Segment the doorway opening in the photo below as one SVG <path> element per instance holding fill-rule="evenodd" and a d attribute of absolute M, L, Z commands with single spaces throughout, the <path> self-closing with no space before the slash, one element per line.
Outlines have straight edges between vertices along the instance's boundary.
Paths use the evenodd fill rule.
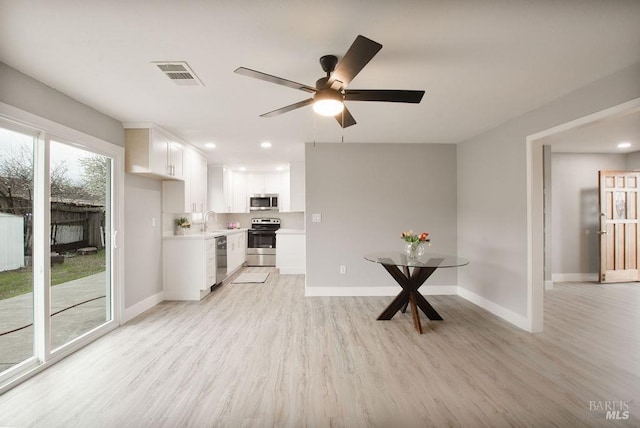
<path fill-rule="evenodd" d="M 527 200 L 528 204 L 527 219 L 528 263 L 528 311 L 532 332 L 541 332 L 543 327 L 545 276 L 545 211 L 544 200 L 544 146 L 562 134 L 571 131 L 575 131 L 630 114 L 636 114 L 640 112 L 640 97 L 627 102 L 555 127 L 527 137 Z"/>

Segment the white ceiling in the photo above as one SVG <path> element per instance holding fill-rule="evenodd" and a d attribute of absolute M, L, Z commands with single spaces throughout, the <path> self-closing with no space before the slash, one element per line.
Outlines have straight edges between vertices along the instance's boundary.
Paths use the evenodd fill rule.
<path fill-rule="evenodd" d="M 325 54 L 343 55 L 359 33 L 385 46 L 349 86 L 356 89 L 426 89 L 421 105 L 352 102 L 348 105 L 358 124 L 343 131 L 346 142 L 458 143 L 640 60 L 640 1 L 567 0 L 558 2 L 521 0 L 443 1 L 328 0 L 320 1 L 254 1 L 238 0 L 196 1 L 0 0 L 0 61 L 123 122 L 154 122 L 203 149 L 206 142 L 215 142 L 218 148 L 208 151 L 210 161 L 251 167 L 261 162 L 273 164 L 304 159 L 304 142 L 340 142 L 343 133 L 333 118 L 315 117 L 309 106 L 271 119 L 257 117 L 263 113 L 309 97 L 305 93 L 232 73 L 240 65 L 310 85 L 323 75 L 317 58 Z M 182 87 L 172 84 L 151 61 L 187 61 L 206 87 Z M 260 149 L 259 143 L 268 139 L 274 146 L 268 150 Z"/>
<path fill-rule="evenodd" d="M 551 145 L 553 152 L 577 153 L 627 153 L 640 151 L 640 108 L 622 114 L 591 123 L 584 126 L 558 133 L 543 139 L 544 144 Z M 617 147 L 621 143 L 629 143 L 631 147 L 623 148 Z"/>

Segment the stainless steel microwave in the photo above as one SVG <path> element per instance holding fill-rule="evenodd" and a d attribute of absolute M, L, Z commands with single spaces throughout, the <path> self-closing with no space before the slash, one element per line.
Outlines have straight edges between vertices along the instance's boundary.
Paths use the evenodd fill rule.
<path fill-rule="evenodd" d="M 279 194 L 253 194 L 249 196 L 249 207 L 250 211 L 278 211 L 279 209 L 278 202 Z"/>

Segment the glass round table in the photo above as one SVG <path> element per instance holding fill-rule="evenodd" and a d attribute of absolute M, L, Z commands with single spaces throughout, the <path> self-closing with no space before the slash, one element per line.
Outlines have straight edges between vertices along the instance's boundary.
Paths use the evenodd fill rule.
<path fill-rule="evenodd" d="M 410 305 L 414 327 L 422 335 L 422 327 L 417 310 L 418 306 L 430 320 L 444 320 L 418 290 L 431 275 L 439 268 L 452 268 L 467 265 L 470 261 L 459 257 L 428 252 L 418 257 L 409 257 L 405 254 L 400 252 L 380 252 L 363 255 L 365 259 L 372 262 L 381 264 L 398 283 L 402 287 L 402 291 L 398 295 L 379 316 L 377 320 L 389 320 L 400 310 L 405 311 L 407 306 Z"/>

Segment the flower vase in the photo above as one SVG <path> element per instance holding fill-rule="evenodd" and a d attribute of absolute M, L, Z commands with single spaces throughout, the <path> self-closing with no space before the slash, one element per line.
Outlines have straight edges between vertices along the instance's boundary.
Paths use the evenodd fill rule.
<path fill-rule="evenodd" d="M 420 257 L 424 254 L 424 248 L 421 242 L 407 242 L 405 246 L 405 253 L 409 259 L 416 259 Z"/>
<path fill-rule="evenodd" d="M 185 234 L 185 229 L 183 228 L 178 226 L 175 230 L 175 235 L 178 236 L 184 236 Z"/>

